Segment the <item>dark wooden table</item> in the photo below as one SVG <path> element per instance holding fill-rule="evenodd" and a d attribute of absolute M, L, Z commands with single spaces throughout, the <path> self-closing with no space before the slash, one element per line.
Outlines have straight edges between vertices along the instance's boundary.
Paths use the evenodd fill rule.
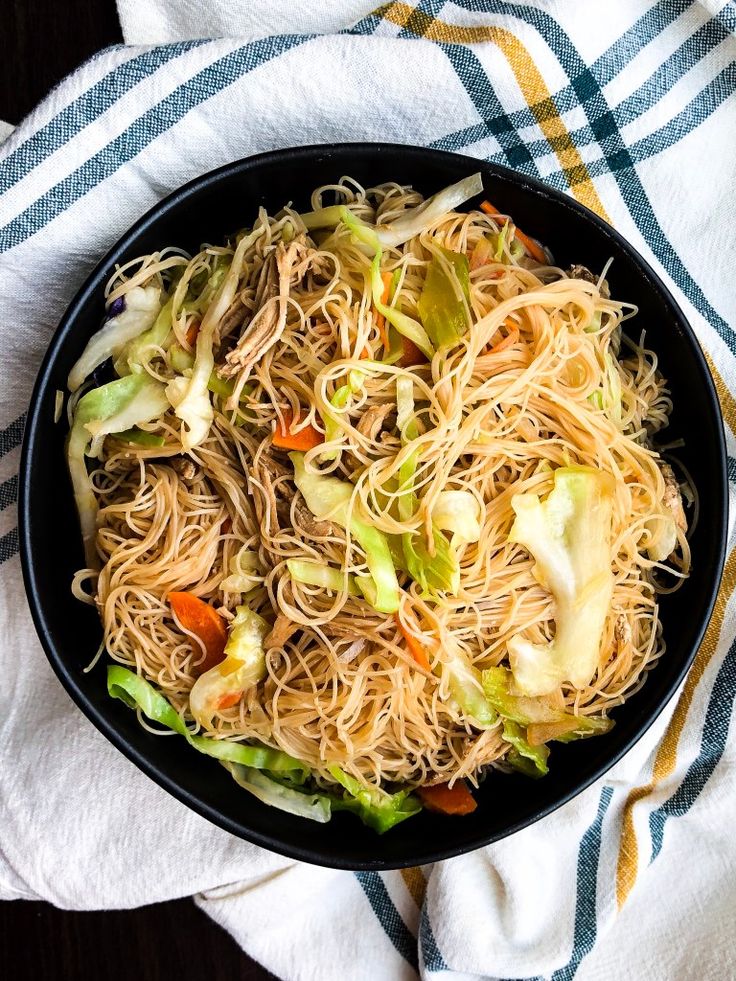
<path fill-rule="evenodd" d="M 99 978 L 109 981 L 202 981 L 203 977 L 224 981 L 265 981 L 273 976 L 243 954 L 232 938 L 196 908 L 191 900 L 178 900 L 134 910 L 78 913 L 59 910 L 43 902 L 0 902 L 0 974 L 16 981 L 70 981 Z M 114 0 L 0 0 L 3 46 L 0 62 L 0 119 L 17 124 L 53 86 L 88 57 L 108 45 L 123 42 Z"/>

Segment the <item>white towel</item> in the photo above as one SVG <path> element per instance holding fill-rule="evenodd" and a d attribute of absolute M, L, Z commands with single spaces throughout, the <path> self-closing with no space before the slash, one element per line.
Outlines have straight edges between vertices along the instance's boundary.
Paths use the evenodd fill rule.
<path fill-rule="evenodd" d="M 444 975 L 450 978 L 723 979 L 736 974 L 732 911 L 736 908 L 734 746 L 729 730 L 736 679 L 736 555 L 733 534 L 717 611 L 684 690 L 645 738 L 606 778 L 543 822 L 489 848 L 426 869 L 383 874 L 329 871 L 286 860 L 224 834 L 174 801 L 118 754 L 69 701 L 47 665 L 33 631 L 21 586 L 14 502 L 22 420 L 39 360 L 66 304 L 100 256 L 137 217 L 180 183 L 228 161 L 282 145 L 353 140 L 427 143 L 512 165 L 576 196 L 609 218 L 669 283 L 709 354 L 726 418 L 731 456 L 736 425 L 736 294 L 733 289 L 736 170 L 736 8 L 732 3 L 626 0 L 605 7 L 582 0 L 486 3 L 481 0 L 387 4 L 373 16 L 358 2 L 281 5 L 210 2 L 202 25 L 181 20 L 164 0 L 119 0 L 128 39 L 143 41 L 134 24 L 157 24 L 154 41 L 237 31 L 238 38 L 152 47 L 118 47 L 98 55 L 63 83 L 0 147 L 0 551 L 2 586 L 0 609 L 0 897 L 41 898 L 72 909 L 127 907 L 189 894 L 251 954 L 281 978 L 328 981 Z M 291 34 L 257 40 L 289 22 Z M 345 14 L 363 18 L 348 32 Z"/>

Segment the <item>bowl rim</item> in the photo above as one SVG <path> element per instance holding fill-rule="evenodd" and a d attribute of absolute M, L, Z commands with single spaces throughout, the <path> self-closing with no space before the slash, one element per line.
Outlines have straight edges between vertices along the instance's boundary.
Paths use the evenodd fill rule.
<path fill-rule="evenodd" d="M 715 385 L 696 334 L 666 285 L 634 247 L 620 233 L 584 205 L 542 181 L 485 160 L 415 145 L 374 142 L 356 142 L 335 144 L 314 144 L 268 151 L 233 161 L 188 181 L 155 204 L 120 237 L 94 267 L 69 304 L 47 347 L 31 394 L 20 459 L 18 505 L 20 558 L 25 589 L 35 629 L 50 665 L 74 703 L 94 726 L 128 759 L 157 784 L 196 813 L 239 838 L 285 856 L 313 864 L 339 869 L 383 871 L 447 859 L 485 846 L 512 835 L 556 811 L 605 775 L 644 735 L 671 700 L 692 665 L 713 612 L 723 572 L 727 540 L 728 480 L 724 423 Z M 655 706 L 632 729 L 628 739 L 573 787 L 528 816 L 514 820 L 502 834 L 479 835 L 475 843 L 437 847 L 403 859 L 350 861 L 292 841 L 274 838 L 245 826 L 179 785 L 176 780 L 128 742 L 124 734 L 97 710 L 74 671 L 53 643 L 32 556 L 32 518 L 30 502 L 31 467 L 37 440 L 44 392 L 57 357 L 61 354 L 78 316 L 92 294 L 108 274 L 111 261 L 143 231 L 203 189 L 226 178 L 255 169 L 266 172 L 269 164 L 308 158 L 311 164 L 324 154 L 328 163 L 353 154 L 366 152 L 387 156 L 399 154 L 416 158 L 418 164 L 429 158 L 462 164 L 470 174 L 475 169 L 495 175 L 577 214 L 592 225 L 639 268 L 650 289 L 656 292 L 683 333 L 716 420 L 720 471 L 715 477 L 720 499 L 714 503 L 721 514 L 716 566 L 710 572 L 710 596 L 700 615 L 700 623 L 692 645 Z"/>

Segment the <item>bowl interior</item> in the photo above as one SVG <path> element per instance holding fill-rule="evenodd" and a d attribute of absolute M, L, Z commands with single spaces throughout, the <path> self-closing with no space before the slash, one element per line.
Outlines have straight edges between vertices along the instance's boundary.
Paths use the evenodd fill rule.
<path fill-rule="evenodd" d="M 710 613 L 723 562 L 725 526 L 726 484 L 722 421 L 712 382 L 693 334 L 666 290 L 634 250 L 608 227 L 570 199 L 510 171 L 464 157 L 416 148 L 375 145 L 347 145 L 276 152 L 230 165 L 179 190 L 140 221 L 100 264 L 69 308 L 53 340 L 38 379 L 27 426 L 21 474 L 21 550 L 29 600 L 42 643 L 57 674 L 81 709 L 134 762 L 182 801 L 231 832 L 287 855 L 325 865 L 355 868 L 389 868 L 425 863 L 469 850 L 509 834 L 554 809 L 589 784 L 628 749 L 656 717 L 689 666 Z M 700 500 L 708 502 L 692 535 L 693 573 L 676 594 L 661 598 L 661 614 L 667 651 L 640 691 L 614 712 L 616 727 L 605 736 L 552 749 L 550 774 L 540 781 L 492 773 L 478 791 L 478 811 L 460 820 L 423 813 L 380 837 L 346 814 L 336 814 L 329 825 L 318 825 L 266 807 L 241 790 L 219 765 L 189 749 L 182 740 L 154 738 L 138 724 L 135 714 L 106 695 L 104 663 L 87 675 L 80 673 L 100 643 L 101 628 L 95 612 L 72 599 L 69 586 L 74 571 L 84 564 L 79 531 L 63 453 L 66 426 L 53 424 L 54 396 L 91 333 L 98 328 L 103 310 L 103 288 L 114 264 L 171 244 L 195 251 L 202 241 L 219 243 L 225 234 L 251 223 L 260 205 L 275 211 L 287 201 L 308 210 L 311 189 L 349 174 L 368 187 L 389 180 L 412 184 L 426 195 L 479 169 L 483 172 L 487 197 L 513 216 L 520 227 L 549 246 L 561 267 L 579 261 L 598 273 L 611 256 L 615 259 L 608 275 L 613 297 L 636 303 L 640 312 L 627 326 L 632 337 L 644 330 L 670 384 L 674 405 L 668 435 L 686 441 L 678 456 L 695 477 Z"/>

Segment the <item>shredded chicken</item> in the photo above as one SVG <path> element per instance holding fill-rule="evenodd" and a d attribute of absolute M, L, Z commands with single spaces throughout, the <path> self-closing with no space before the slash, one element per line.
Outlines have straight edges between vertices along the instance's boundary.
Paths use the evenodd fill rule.
<path fill-rule="evenodd" d="M 600 279 L 586 267 L 582 265 L 577 264 L 571 265 L 567 271 L 567 275 L 573 279 L 578 279 L 598 285 Z M 610 298 L 610 289 L 607 280 L 604 279 L 600 281 L 599 290 L 602 297 L 606 299 Z"/>
<path fill-rule="evenodd" d="M 378 435 L 387 419 L 394 412 L 395 408 L 394 403 L 388 402 L 378 405 L 372 406 L 365 411 L 362 416 L 356 427 L 359 432 L 373 441 L 377 439 Z"/>
<path fill-rule="evenodd" d="M 368 642 L 366 637 L 360 637 L 347 646 L 345 650 L 340 652 L 338 656 L 338 661 L 344 664 L 352 662 L 357 657 L 364 652 Z"/>
<path fill-rule="evenodd" d="M 296 493 L 292 485 L 279 478 L 293 476 L 288 469 L 270 456 L 263 454 L 259 460 L 259 465 L 275 494 L 279 499 L 276 503 L 276 512 L 282 525 L 287 527 L 291 525 L 291 502 Z M 294 504 L 297 522 L 300 528 L 312 537 L 324 537 L 333 533 L 334 529 L 331 522 L 316 519 L 298 496 Z"/>
<path fill-rule="evenodd" d="M 267 635 L 264 640 L 264 648 L 267 650 L 271 648 L 281 648 L 293 635 L 300 628 L 299 624 L 295 623 L 283 614 L 279 614 L 272 629 Z"/>
<path fill-rule="evenodd" d="M 185 483 L 190 484 L 196 479 L 199 474 L 199 469 L 193 461 L 183 456 L 173 456 L 170 461 L 173 468 Z"/>
<path fill-rule="evenodd" d="M 665 490 L 663 500 L 664 505 L 671 512 L 677 526 L 681 531 L 686 531 L 687 527 L 687 523 L 678 482 L 675 475 L 672 467 L 666 463 L 661 463 L 660 466 L 665 483 Z"/>
<path fill-rule="evenodd" d="M 624 614 L 620 614 L 616 620 L 614 628 L 614 635 L 618 650 L 621 651 L 631 644 L 632 638 L 632 630 L 628 619 Z"/>
<path fill-rule="evenodd" d="M 246 379 L 253 366 L 280 338 L 285 328 L 290 290 L 292 269 L 304 245 L 303 239 L 296 239 L 286 247 L 280 242 L 274 252 L 269 255 L 262 269 L 256 293 L 257 311 L 243 331 L 235 347 L 226 356 L 226 365 L 220 369 L 220 376 L 225 377 L 239 376 Z"/>
<path fill-rule="evenodd" d="M 219 336 L 220 340 L 225 339 L 237 329 L 242 327 L 248 312 L 248 307 L 243 301 L 242 297 L 239 293 L 235 298 L 223 317 L 219 325 Z"/>

